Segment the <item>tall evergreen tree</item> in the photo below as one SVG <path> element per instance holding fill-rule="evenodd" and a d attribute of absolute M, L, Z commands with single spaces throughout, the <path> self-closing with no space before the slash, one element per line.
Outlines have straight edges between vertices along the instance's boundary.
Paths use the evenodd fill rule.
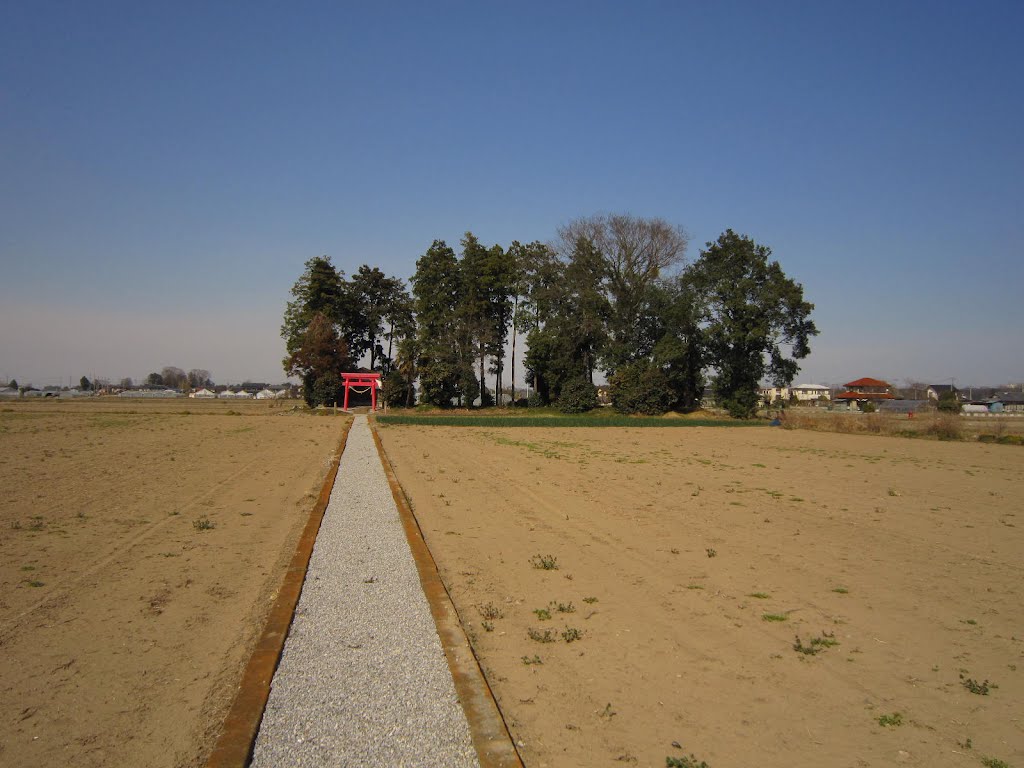
<path fill-rule="evenodd" d="M 287 303 L 281 333 L 285 340 L 287 355 L 282 362 L 287 375 L 301 376 L 303 384 L 304 396 L 310 405 L 315 405 L 329 397 L 333 398 L 331 387 L 337 387 L 339 371 L 353 367 L 347 341 L 341 333 L 338 318 L 343 309 L 342 301 L 346 290 L 343 274 L 336 270 L 328 256 L 311 258 L 306 262 L 304 271 L 291 290 L 293 299 Z"/>
<path fill-rule="evenodd" d="M 289 355 L 295 351 L 315 314 L 321 313 L 334 322 L 338 314 L 341 301 L 345 291 L 344 275 L 335 268 L 328 256 L 313 257 L 305 263 L 305 270 L 291 289 L 293 299 L 287 303 L 281 333 L 286 343 L 286 349 Z"/>
<path fill-rule="evenodd" d="M 385 339 L 392 340 L 395 320 L 402 324 L 408 311 L 407 295 L 400 279 L 386 276 L 379 268 L 362 265 L 344 287 L 342 305 L 344 309 L 339 318 L 348 331 L 347 335 L 353 357 L 360 359 L 368 352 L 370 371 L 384 366 L 385 354 L 390 363 L 390 350 L 386 354 L 382 344 Z M 403 297 L 406 301 L 403 307 Z"/>
<path fill-rule="evenodd" d="M 441 407 L 450 407 L 454 398 L 465 399 L 464 387 L 466 380 L 473 381 L 472 358 L 466 356 L 461 344 L 457 314 L 460 302 L 460 275 L 459 264 L 454 251 L 442 240 L 436 240 L 416 264 L 416 273 L 412 279 L 413 301 L 417 322 L 416 352 L 418 356 L 416 367 L 420 383 L 422 401 Z"/>
<path fill-rule="evenodd" d="M 648 335 L 654 342 L 651 354 L 652 362 L 664 375 L 672 396 L 669 407 L 676 409 L 692 409 L 699 404 L 704 388 L 703 370 L 704 366 L 703 338 L 699 324 L 701 315 L 699 299 L 681 277 L 658 284 L 651 289 Z"/>
<path fill-rule="evenodd" d="M 458 307 L 460 350 L 463 358 L 471 358 L 478 369 L 479 376 L 472 386 L 468 381 L 463 383 L 463 390 L 476 389 L 480 395 L 482 404 L 486 404 L 485 363 L 488 352 L 493 340 L 493 330 L 491 324 L 491 292 L 493 280 L 492 270 L 493 262 L 491 252 L 470 232 L 466 232 L 461 242 L 462 254 L 459 264 L 460 292 Z"/>
<path fill-rule="evenodd" d="M 702 324 L 708 363 L 716 369 L 714 384 L 717 397 L 735 417 L 750 417 L 757 411 L 759 381 L 767 375 L 775 386 L 789 386 L 799 369 L 798 361 L 810 354 L 809 339 L 819 332 L 810 317 L 814 305 L 804 300 L 802 286 L 785 275 L 777 261 L 770 261 L 771 249 L 728 229 L 714 242 L 709 242 L 684 278 L 699 298 L 702 308 Z M 783 347 L 790 349 L 788 358 Z"/>

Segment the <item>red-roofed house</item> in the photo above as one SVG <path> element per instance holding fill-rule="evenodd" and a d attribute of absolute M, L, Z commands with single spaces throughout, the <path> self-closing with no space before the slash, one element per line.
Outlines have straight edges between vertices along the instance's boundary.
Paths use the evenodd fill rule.
<path fill-rule="evenodd" d="M 846 391 L 836 396 L 836 400 L 847 402 L 873 402 L 894 399 L 890 386 L 886 381 L 866 377 L 844 384 Z"/>

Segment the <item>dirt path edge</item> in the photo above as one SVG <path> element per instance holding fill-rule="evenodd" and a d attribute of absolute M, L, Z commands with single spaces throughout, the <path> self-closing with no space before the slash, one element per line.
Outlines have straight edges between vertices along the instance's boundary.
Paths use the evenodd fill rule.
<path fill-rule="evenodd" d="M 460 702 L 467 718 L 472 739 L 482 768 L 523 768 L 523 764 L 495 698 L 465 633 L 459 615 L 439 574 L 433 557 L 425 541 L 419 524 L 382 444 L 375 423 L 371 417 L 369 424 L 419 575 L 449 666 Z"/>
<path fill-rule="evenodd" d="M 244 768 L 251 760 L 253 747 L 269 694 L 270 688 L 293 618 L 296 605 L 300 596 L 315 541 L 333 489 L 341 457 L 344 452 L 352 421 L 344 426 L 338 449 L 332 458 L 318 498 L 302 533 L 278 594 L 269 613 L 261 636 L 249 660 L 233 704 L 223 724 L 219 738 L 206 763 L 206 768 Z"/>

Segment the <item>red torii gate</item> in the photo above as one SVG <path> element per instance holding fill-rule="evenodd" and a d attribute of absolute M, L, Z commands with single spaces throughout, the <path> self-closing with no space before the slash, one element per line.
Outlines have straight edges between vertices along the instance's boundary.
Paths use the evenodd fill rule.
<path fill-rule="evenodd" d="M 349 392 L 350 388 L 357 388 L 355 390 L 359 395 L 367 390 L 360 390 L 356 387 L 368 387 L 371 393 L 371 398 L 372 410 L 376 412 L 377 396 L 377 390 L 382 387 L 381 380 L 381 373 L 342 372 L 340 375 L 343 379 L 345 388 L 343 409 L 348 410 L 349 396 Z"/>

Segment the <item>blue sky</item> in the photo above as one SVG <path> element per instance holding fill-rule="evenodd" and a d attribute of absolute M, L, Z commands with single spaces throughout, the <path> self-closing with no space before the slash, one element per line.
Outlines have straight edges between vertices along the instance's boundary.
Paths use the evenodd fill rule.
<path fill-rule="evenodd" d="M 216 381 L 283 380 L 279 327 L 288 292 L 309 257 L 326 254 L 349 273 L 365 262 L 406 279 L 434 237 L 456 244 L 467 229 L 487 243 L 551 239 L 567 220 L 604 211 L 663 217 L 692 233 L 691 257 L 728 227 L 772 247 L 785 272 L 803 284 L 821 332 L 798 380 L 833 383 L 863 376 L 979 384 L 1024 381 L 1024 204 L 1022 4 L 1018 2 L 546 3 L 61 3 L 5 2 L 0 16 L 0 377 L 46 384 L 87 376 L 139 378 L 166 365 L 210 369 Z"/>

